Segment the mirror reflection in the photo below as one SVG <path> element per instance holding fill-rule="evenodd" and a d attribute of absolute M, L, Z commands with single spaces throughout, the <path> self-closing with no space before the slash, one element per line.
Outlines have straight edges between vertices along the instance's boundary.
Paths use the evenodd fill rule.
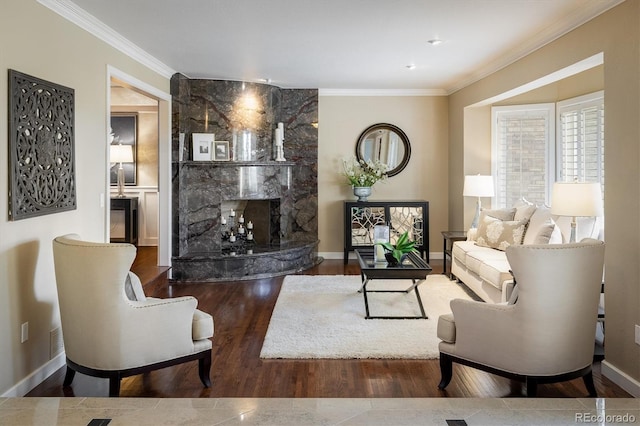
<path fill-rule="evenodd" d="M 410 145 L 407 135 L 399 128 L 391 124 L 383 123 L 372 125 L 363 131 L 358 140 L 356 147 L 356 156 L 358 160 L 373 161 L 379 160 L 381 162 L 387 164 L 389 169 L 388 176 L 393 176 L 401 172 L 407 166 L 410 156 Z"/>

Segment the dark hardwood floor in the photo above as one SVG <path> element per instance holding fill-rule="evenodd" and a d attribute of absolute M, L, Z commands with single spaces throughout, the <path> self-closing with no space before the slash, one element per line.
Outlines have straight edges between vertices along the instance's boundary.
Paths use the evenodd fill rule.
<path fill-rule="evenodd" d="M 122 380 L 121 396 L 126 397 L 413 397 L 520 397 L 524 394 L 523 384 L 462 366 L 454 365 L 454 377 L 446 391 L 439 391 L 437 387 L 440 377 L 438 360 L 261 360 L 259 356 L 272 311 L 284 277 L 224 283 L 180 284 L 170 285 L 166 278 L 166 268 L 156 268 L 156 250 L 151 247 L 140 247 L 132 270 L 140 276 L 148 296 L 160 297 L 195 296 L 199 301 L 199 308 L 213 315 L 215 327 L 211 377 L 213 386 L 207 389 L 203 388 L 198 377 L 196 362 L 189 363 Z M 108 380 L 93 378 L 77 374 L 72 387 L 63 390 L 64 367 L 33 390 L 26 396 L 108 396 Z M 587 392 L 582 381 L 578 379 L 567 382 L 539 386 L 538 397 L 587 397 Z M 344 266 L 342 260 L 326 260 L 319 265 L 303 273 L 313 275 L 360 274 L 355 260 Z M 594 380 L 600 397 L 631 397 L 625 391 L 600 374 L 600 362 L 594 364 Z M 433 273 L 442 273 L 442 261 L 432 261 Z"/>

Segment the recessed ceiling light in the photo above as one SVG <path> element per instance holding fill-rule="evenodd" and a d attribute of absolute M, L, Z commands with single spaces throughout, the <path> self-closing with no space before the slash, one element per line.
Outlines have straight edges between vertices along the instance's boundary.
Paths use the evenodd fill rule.
<path fill-rule="evenodd" d="M 428 40 L 428 43 L 434 46 L 441 44 L 443 41 L 439 39 L 430 39 L 432 40 Z"/>
<path fill-rule="evenodd" d="M 408 64 L 410 65 L 406 65 L 406 68 L 410 70 L 412 70 L 416 68 L 416 65 L 414 64 Z"/>

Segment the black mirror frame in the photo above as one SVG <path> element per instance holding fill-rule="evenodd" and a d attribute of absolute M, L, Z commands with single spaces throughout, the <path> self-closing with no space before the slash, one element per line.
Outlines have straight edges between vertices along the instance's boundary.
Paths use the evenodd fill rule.
<path fill-rule="evenodd" d="M 355 154 L 358 161 L 363 160 L 360 154 L 360 149 L 367 135 L 371 132 L 377 130 L 387 130 L 392 131 L 399 135 L 405 148 L 405 152 L 400 164 L 386 173 L 388 177 L 394 176 L 400 173 L 408 164 L 411 154 L 411 148 L 409 140 L 406 134 L 398 127 L 392 124 L 386 123 L 379 123 L 370 126 L 363 131 L 358 138 L 355 150 Z"/>

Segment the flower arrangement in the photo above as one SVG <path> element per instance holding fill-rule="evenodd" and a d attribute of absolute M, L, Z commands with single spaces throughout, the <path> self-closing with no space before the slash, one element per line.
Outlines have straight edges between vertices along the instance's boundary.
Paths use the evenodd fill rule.
<path fill-rule="evenodd" d="M 387 178 L 388 166 L 378 160 L 374 162 L 370 160 L 366 161 L 362 160 L 358 161 L 354 157 L 349 160 L 343 160 L 344 174 L 350 184 L 354 187 L 372 187 L 376 182 L 381 181 Z"/>

